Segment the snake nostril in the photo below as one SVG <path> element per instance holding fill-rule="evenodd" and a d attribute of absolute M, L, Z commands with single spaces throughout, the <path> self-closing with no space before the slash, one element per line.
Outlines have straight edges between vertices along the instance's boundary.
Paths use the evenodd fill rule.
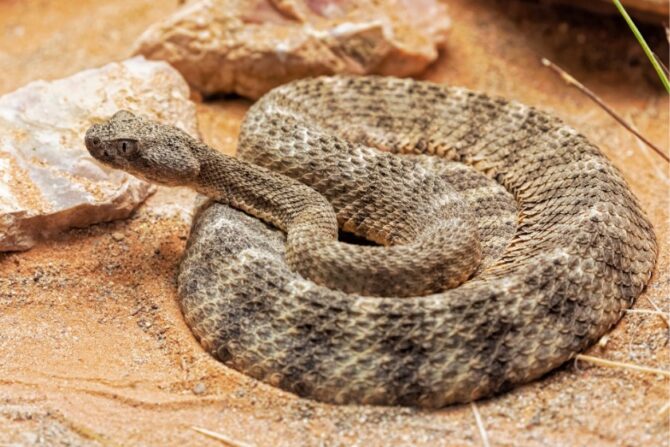
<path fill-rule="evenodd" d="M 85 137 L 85 143 L 87 147 L 98 147 L 101 145 L 101 141 L 99 137 L 87 135 Z"/>

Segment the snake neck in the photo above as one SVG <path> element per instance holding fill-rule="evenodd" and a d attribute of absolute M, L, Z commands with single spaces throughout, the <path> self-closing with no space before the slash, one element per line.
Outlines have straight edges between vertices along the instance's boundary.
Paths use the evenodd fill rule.
<path fill-rule="evenodd" d="M 318 217 L 318 227 L 324 229 L 329 239 L 337 237 L 337 220 L 332 207 L 326 199 L 313 189 L 293 179 L 253 164 L 221 153 L 202 143 L 196 143 L 190 148 L 200 163 L 200 172 L 194 182 L 195 189 L 213 199 L 239 209 L 272 225 L 288 233 L 293 228 L 299 225 L 307 216 L 311 218 Z"/>

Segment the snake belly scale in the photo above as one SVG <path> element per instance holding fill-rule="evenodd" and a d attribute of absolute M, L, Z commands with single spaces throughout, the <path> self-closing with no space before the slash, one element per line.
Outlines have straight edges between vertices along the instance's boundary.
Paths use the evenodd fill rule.
<path fill-rule="evenodd" d="M 327 402 L 436 407 L 478 399 L 540 377 L 593 343 L 615 324 L 647 284 L 656 260 L 657 246 L 653 229 L 621 175 L 591 142 L 558 119 L 535 108 L 459 88 L 411 80 L 377 77 L 324 77 L 297 81 L 273 90 L 251 107 L 242 126 L 237 159 L 222 155 L 175 128 L 122 112 L 88 130 L 85 144 L 95 158 L 150 180 L 170 185 L 189 185 L 218 201 L 198 214 L 179 273 L 179 294 L 185 319 L 204 348 L 228 365 L 258 379 L 303 396 Z M 346 244 L 337 240 L 338 228 L 377 243 L 372 246 Z"/>

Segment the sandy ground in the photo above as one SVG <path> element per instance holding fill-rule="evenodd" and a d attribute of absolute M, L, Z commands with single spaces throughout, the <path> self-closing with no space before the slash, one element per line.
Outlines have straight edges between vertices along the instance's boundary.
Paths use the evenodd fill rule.
<path fill-rule="evenodd" d="M 156 216 L 149 205 L 130 219 L 70 232 L 24 253 L 0 254 L 0 445 L 184 446 L 223 445 L 189 429 L 194 425 L 217 431 L 238 441 L 260 446 L 385 446 L 389 445 L 454 446 L 483 445 L 470 406 L 457 406 L 434 412 L 397 408 L 337 407 L 304 400 L 259 383 L 221 365 L 204 353 L 183 321 L 176 302 L 175 271 L 189 231 L 182 219 Z M 634 308 L 650 309 L 649 297 L 665 310 L 670 310 L 668 223 L 670 184 L 667 165 L 575 90 L 568 87 L 538 61 L 542 56 L 552 59 L 583 81 L 667 152 L 669 148 L 668 100 L 621 20 L 579 13 L 570 9 L 543 9 L 534 3 L 513 1 L 453 0 L 448 3 L 455 23 L 442 58 L 424 75 L 428 79 L 470 87 L 513 98 L 553 111 L 595 141 L 623 172 L 655 226 L 661 247 L 658 265 L 649 287 Z M 658 376 L 580 364 L 570 363 L 539 381 L 477 404 L 492 445 L 657 446 L 668 444 L 668 412 L 658 413 L 668 401 L 668 380 Z M 38 78 L 53 79 L 128 56 L 129 43 L 149 24 L 172 12 L 177 3 L 128 0 L 84 1 L 1 0 L 0 11 L 0 95 Z M 632 312 L 589 354 L 603 358 L 669 369 L 668 332 L 659 316 Z M 199 105 L 200 128 L 206 141 L 232 154 L 240 121 L 250 103 L 236 99 L 224 99 Z M 669 52 L 661 28 L 643 28 L 659 55 Z"/>

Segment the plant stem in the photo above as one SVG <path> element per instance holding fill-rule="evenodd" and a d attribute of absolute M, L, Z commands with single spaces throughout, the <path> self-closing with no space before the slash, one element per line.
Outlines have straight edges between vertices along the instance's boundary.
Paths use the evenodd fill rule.
<path fill-rule="evenodd" d="M 670 93 L 670 83 L 668 79 L 660 65 L 638 29 L 629 15 L 619 0 L 613 0 L 614 4 L 628 25 L 641 46 L 643 50 L 653 66 L 667 92 Z"/>
<path fill-rule="evenodd" d="M 541 59 L 542 64 L 556 72 L 567 84 L 576 88 L 587 96 L 629 131 L 646 144 L 667 162 L 670 162 L 670 157 L 667 155 L 658 147 L 646 138 L 630 124 L 626 122 L 623 118 L 610 107 L 599 97 L 575 78 L 560 67 L 549 60 L 545 58 Z"/>

